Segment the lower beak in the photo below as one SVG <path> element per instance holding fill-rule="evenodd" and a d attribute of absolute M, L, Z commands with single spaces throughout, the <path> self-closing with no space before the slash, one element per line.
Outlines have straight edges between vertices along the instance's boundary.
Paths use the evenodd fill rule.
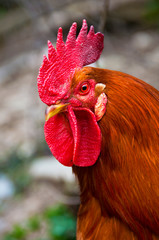
<path fill-rule="evenodd" d="M 52 117 L 61 112 L 65 110 L 68 105 L 68 103 L 64 104 L 58 104 L 52 105 L 46 108 L 45 116 L 45 120 L 47 121 Z"/>

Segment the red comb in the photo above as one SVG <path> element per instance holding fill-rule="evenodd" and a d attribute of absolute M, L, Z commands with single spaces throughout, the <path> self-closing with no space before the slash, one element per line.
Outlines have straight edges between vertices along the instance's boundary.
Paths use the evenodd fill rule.
<path fill-rule="evenodd" d="M 79 70 L 84 66 L 90 64 L 94 62 L 99 58 L 104 46 L 103 42 L 104 38 L 104 35 L 100 33 L 94 33 L 94 28 L 92 25 L 87 35 L 87 29 L 88 29 L 86 20 L 83 20 L 83 25 L 76 40 L 76 36 L 77 24 L 73 23 L 68 34 L 67 39 L 65 44 L 63 38 L 62 28 L 59 28 L 57 37 L 56 50 L 53 46 L 49 40 L 48 43 L 48 59 L 44 55 L 43 63 L 39 71 L 38 80 L 38 87 L 39 95 L 42 101 L 48 105 L 54 104 L 56 101 L 66 97 L 67 99 L 67 94 L 71 83 L 71 79 L 75 72 L 75 70 Z"/>

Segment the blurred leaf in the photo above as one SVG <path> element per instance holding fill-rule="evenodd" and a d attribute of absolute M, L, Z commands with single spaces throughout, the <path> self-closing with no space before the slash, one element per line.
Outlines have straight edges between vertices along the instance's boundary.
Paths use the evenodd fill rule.
<path fill-rule="evenodd" d="M 76 238 L 76 219 L 67 207 L 63 205 L 58 205 L 53 207 L 46 210 L 45 213 L 39 216 L 34 216 L 27 220 L 29 221 L 23 223 L 23 226 L 19 225 L 19 224 L 14 226 L 12 231 L 10 233 L 6 234 L 3 240 L 28 240 L 28 235 L 35 231 L 40 233 L 41 225 L 42 227 L 41 221 L 45 221 L 46 225 L 47 223 L 47 228 L 44 230 L 46 231 L 45 236 L 47 237 L 40 237 L 32 240 L 75 240 Z M 48 229 L 48 231 L 45 230 Z"/>
<path fill-rule="evenodd" d="M 50 224 L 50 232 L 52 237 L 56 240 L 64 240 L 75 239 L 76 231 L 75 232 L 76 227 L 76 223 L 74 219 L 70 216 L 64 215 L 62 216 L 54 216 L 51 221 Z"/>
<path fill-rule="evenodd" d="M 34 231 L 38 230 L 39 228 L 40 230 L 40 224 L 41 226 L 40 219 L 40 218 L 36 216 L 31 217 L 28 221 L 27 224 L 27 225 L 29 229 L 29 230 Z"/>
<path fill-rule="evenodd" d="M 19 225 L 15 225 L 13 228 L 12 232 L 6 235 L 4 239 L 5 240 L 24 240 L 24 238 L 25 238 L 27 234 L 27 230 L 21 226 Z"/>
<path fill-rule="evenodd" d="M 51 218 L 55 216 L 59 216 L 66 213 L 67 211 L 68 213 L 68 208 L 63 205 L 59 205 L 61 204 L 57 205 L 52 208 L 47 209 L 45 213 L 45 215 L 46 217 L 51 219 Z"/>
<path fill-rule="evenodd" d="M 3 240 L 17 240 L 17 239 L 7 234 L 8 235 L 4 236 Z"/>
<path fill-rule="evenodd" d="M 4 16 L 7 12 L 7 10 L 5 8 L 1 7 L 0 8 L 0 18 Z"/>
<path fill-rule="evenodd" d="M 4 236 L 3 240 L 17 240 L 17 239 L 11 236 L 9 235 L 11 234 L 6 234 L 8 235 Z"/>
<path fill-rule="evenodd" d="M 47 218 L 50 226 L 49 229 L 49 234 L 52 239 L 59 240 L 72 240 L 76 239 L 76 220 L 74 217 L 66 207 L 62 205 L 57 205 L 57 206 L 51 209 L 47 210 L 46 215 Z"/>
<path fill-rule="evenodd" d="M 159 0 L 148 0 L 146 8 L 145 16 L 146 20 L 150 22 L 152 24 L 159 24 Z"/>

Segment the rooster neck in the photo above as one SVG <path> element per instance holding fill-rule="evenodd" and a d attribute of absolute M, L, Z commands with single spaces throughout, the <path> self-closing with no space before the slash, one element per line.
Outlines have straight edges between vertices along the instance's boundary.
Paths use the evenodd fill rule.
<path fill-rule="evenodd" d="M 95 198 L 101 211 L 101 216 L 106 216 L 113 217 L 120 220 L 134 232 L 138 239 L 146 240 L 152 239 L 152 233 L 159 235 L 159 207 L 158 194 L 159 170 L 158 166 L 159 138 L 159 113 L 158 109 L 159 103 L 159 92 L 152 87 L 145 83 L 128 75 L 113 73 L 109 72 L 109 76 L 107 75 L 108 82 L 105 81 L 107 88 L 108 101 L 106 114 L 99 123 L 102 134 L 102 143 L 101 152 L 98 160 L 93 166 L 84 168 L 73 166 L 73 170 L 79 181 L 81 192 L 81 205 L 86 204 L 89 210 L 89 205 L 90 199 Z M 94 218 L 96 214 L 94 211 Z"/>
<path fill-rule="evenodd" d="M 107 181 L 103 174 L 102 165 L 101 163 L 102 159 L 98 159 L 98 160 L 94 165 L 90 167 L 86 167 L 82 168 L 81 167 L 73 166 L 73 171 L 77 177 L 79 182 L 80 188 L 80 195 L 81 203 L 84 204 L 89 202 L 91 200 L 89 199 L 95 198 L 98 203 L 103 215 L 108 215 L 113 216 L 113 209 L 112 209 L 108 199 L 105 197 L 108 195 L 107 190 L 109 191 L 109 190 L 105 188 L 105 183 L 106 185 Z M 106 171 L 111 171 L 111 170 L 108 165 L 109 170 Z"/>
<path fill-rule="evenodd" d="M 158 224 L 158 220 L 152 222 L 152 213 L 145 209 L 145 205 L 148 199 L 143 199 L 144 193 L 145 184 L 133 181 L 132 177 L 129 180 L 129 173 L 126 173 L 126 169 L 120 169 L 110 157 L 110 153 L 108 151 L 105 159 L 102 158 L 102 154 L 94 166 L 84 168 L 73 166 L 73 171 L 77 177 L 79 181 L 80 189 L 81 193 L 80 195 L 81 203 L 78 215 L 79 228 L 85 228 L 85 223 L 80 225 L 80 221 L 83 222 L 87 221 L 90 222 L 90 211 L 91 213 L 91 217 L 96 223 L 101 222 L 100 224 L 105 226 L 105 230 L 107 227 L 106 222 L 112 221 L 120 226 L 119 228 L 123 228 L 125 233 L 127 232 L 129 239 L 131 239 L 130 236 L 134 239 L 147 240 L 152 240 L 152 232 L 159 235 Z M 153 214 L 154 219 L 158 219 L 158 210 L 154 210 L 157 208 L 153 207 Z M 113 230 L 113 222 L 110 227 L 111 231 L 115 233 L 116 229 Z M 133 189 L 133 184 L 136 185 L 136 190 Z M 150 194 L 153 195 L 154 190 L 152 190 Z M 148 203 L 153 204 L 153 197 L 152 201 Z M 138 195 L 136 199 L 135 198 L 136 193 Z M 139 173 L 137 170 L 137 174 Z M 100 227 L 98 230 L 100 231 Z"/>

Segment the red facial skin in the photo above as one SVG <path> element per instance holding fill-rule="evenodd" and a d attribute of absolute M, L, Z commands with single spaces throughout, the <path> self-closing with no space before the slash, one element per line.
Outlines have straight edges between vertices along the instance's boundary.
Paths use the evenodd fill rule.
<path fill-rule="evenodd" d="M 45 125 L 45 134 L 46 140 L 53 154 L 60 162 L 66 166 L 71 166 L 74 164 L 78 166 L 90 166 L 94 164 L 97 160 L 100 153 L 101 141 L 101 134 L 100 129 L 97 123 L 95 114 L 94 113 L 94 107 L 97 100 L 97 97 L 95 93 L 95 87 L 96 83 L 94 79 L 88 79 L 78 83 L 77 86 L 72 89 L 72 93 L 69 94 L 69 98 L 62 101 L 62 103 L 69 103 L 69 104 L 63 113 L 59 113 L 58 116 L 55 116 L 48 120 Z"/>
<path fill-rule="evenodd" d="M 97 100 L 97 97 L 95 95 L 95 84 L 96 84 L 94 79 L 88 79 L 81 82 L 74 88 L 73 94 L 69 101 L 70 102 L 72 107 L 78 107 L 76 106 L 86 107 L 90 108 L 93 112 L 94 109 L 93 109 Z M 88 87 L 88 91 L 85 92 L 81 91 L 82 86 L 85 85 L 86 83 Z"/>

